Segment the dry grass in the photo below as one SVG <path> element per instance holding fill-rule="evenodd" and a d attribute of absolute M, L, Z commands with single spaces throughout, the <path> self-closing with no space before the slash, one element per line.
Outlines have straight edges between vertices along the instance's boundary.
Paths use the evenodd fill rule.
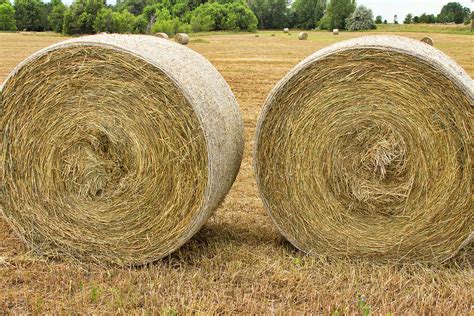
<path fill-rule="evenodd" d="M 272 217 L 283 234 L 299 248 L 307 252 L 379 260 L 424 261 L 441 262 L 452 256 L 469 236 L 473 228 L 470 188 L 472 171 L 469 153 L 470 127 L 474 97 L 466 85 L 470 79 L 460 70 L 455 72 L 463 81 L 462 89 L 448 78 L 450 66 L 437 51 L 420 42 L 398 37 L 377 36 L 344 43 L 344 47 L 311 56 L 291 71 L 270 94 L 257 127 L 255 162 L 259 186 Z M 444 69 L 438 70 L 435 65 L 438 61 L 444 63 Z M 408 53 L 421 52 L 423 57 L 415 58 Z"/>
<path fill-rule="evenodd" d="M 329 34 L 318 37 L 310 33 L 309 41 L 298 41 L 295 36 L 270 36 L 256 38 L 250 34 L 239 35 L 205 36 L 205 42 L 191 42 L 190 47 L 203 54 L 218 68 L 229 83 L 241 106 L 245 121 L 246 149 L 241 171 L 234 186 L 225 201 L 201 232 L 180 250 L 164 260 L 144 268 L 129 270 L 116 269 L 106 270 L 89 266 L 78 266 L 71 262 L 45 262 L 31 255 L 11 231 L 4 221 L 0 219 L 0 310 L 7 312 L 47 312 L 130 313 L 188 311 L 260 313 L 299 311 L 328 313 L 335 310 L 354 314 L 369 309 L 376 314 L 396 313 L 471 314 L 473 297 L 469 289 L 474 286 L 473 272 L 466 254 L 448 265 L 434 266 L 411 264 L 396 265 L 392 264 L 379 265 L 364 261 L 329 260 L 324 258 L 307 257 L 287 243 L 274 228 L 259 199 L 251 165 L 254 133 L 258 114 L 266 96 L 277 81 L 300 60 L 329 43 L 359 35 L 344 33 L 336 37 Z M 63 38 L 0 34 L 0 79 L 4 76 L 21 60 L 33 52 Z M 436 45 L 459 62 L 470 74 L 474 74 L 473 55 L 474 43 L 466 36 L 432 34 Z M 421 34 L 410 33 L 410 37 L 421 39 Z"/>

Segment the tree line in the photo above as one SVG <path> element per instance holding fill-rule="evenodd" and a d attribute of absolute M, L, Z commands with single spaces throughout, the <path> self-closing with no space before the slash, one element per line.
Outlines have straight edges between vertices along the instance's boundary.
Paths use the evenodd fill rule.
<path fill-rule="evenodd" d="M 194 32 L 219 30 L 240 31 L 254 31 L 258 28 L 263 29 L 280 29 L 286 27 L 306 29 L 335 29 L 362 30 L 376 28 L 376 24 L 387 23 L 380 15 L 374 19 L 372 11 L 364 6 L 356 7 L 356 0 L 295 0 L 290 7 L 286 0 L 118 0 L 115 5 L 107 5 L 105 0 L 74 0 L 70 6 L 66 5 L 60 0 L 52 0 L 48 3 L 38 0 L 13 0 L 13 4 L 6 0 L 0 0 L 0 30 L 53 31 L 68 34 L 90 34 L 99 32 L 148 34 L 158 32 L 164 32 L 170 35 L 180 32 Z M 470 8 L 464 8 L 458 3 L 453 2 L 445 5 L 437 16 L 425 14 L 415 17 L 408 15 L 404 23 L 425 23 L 448 22 L 461 23 L 471 18 Z"/>

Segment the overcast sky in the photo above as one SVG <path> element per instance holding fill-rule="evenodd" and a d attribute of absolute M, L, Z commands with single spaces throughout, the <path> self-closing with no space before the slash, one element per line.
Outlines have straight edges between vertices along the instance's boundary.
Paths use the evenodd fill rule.
<path fill-rule="evenodd" d="M 423 14 L 421 13 L 433 14 L 437 15 L 445 4 L 452 1 L 458 1 L 463 6 L 471 8 L 471 12 L 474 9 L 473 4 L 474 4 L 474 0 L 357 0 L 357 5 L 364 5 L 372 9 L 374 16 L 381 15 L 383 19 L 387 19 L 389 22 L 393 22 L 393 18 L 396 13 L 398 16 L 398 20 L 401 24 L 408 13 L 412 13 L 414 16 Z M 108 4 L 115 4 L 116 0 L 106 0 Z M 73 0 L 62 0 L 66 3 L 70 4 Z"/>
<path fill-rule="evenodd" d="M 383 19 L 387 19 L 389 22 L 393 22 L 393 18 L 396 13 L 398 16 L 398 20 L 401 24 L 408 13 L 411 13 L 415 16 L 424 13 L 437 15 L 441 10 L 442 7 L 449 2 L 456 2 L 456 0 L 357 0 L 357 5 L 364 5 L 373 10 L 374 16 L 381 15 Z M 473 11 L 473 0 L 457 0 L 463 7 L 468 7 Z"/>

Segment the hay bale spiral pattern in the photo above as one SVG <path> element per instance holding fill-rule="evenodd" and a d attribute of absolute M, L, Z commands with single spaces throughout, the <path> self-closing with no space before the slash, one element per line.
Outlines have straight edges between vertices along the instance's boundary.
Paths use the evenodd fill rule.
<path fill-rule="evenodd" d="M 298 39 L 301 40 L 307 40 L 308 38 L 308 33 L 304 32 L 300 32 L 298 35 Z"/>
<path fill-rule="evenodd" d="M 474 97 L 473 81 L 454 61 L 433 47 L 406 38 L 377 36 L 356 39 L 336 44 L 313 54 L 290 71 L 271 92 L 263 108 L 257 127 L 254 167 L 260 192 L 266 208 L 282 234 L 297 247 L 305 252 L 329 254 L 335 256 L 439 262 L 451 257 L 472 235 L 474 225 L 471 198 L 472 164 L 472 151 L 471 144 Z"/>
<path fill-rule="evenodd" d="M 118 35 L 98 35 L 69 40 L 44 49 L 21 63 L 9 76 L 3 86 L 2 118 L 4 183 L 3 212 L 16 231 L 37 253 L 52 257 L 68 255 L 81 260 L 122 265 L 142 264 L 163 257 L 174 251 L 196 233 L 226 195 L 239 169 L 243 148 L 243 125 L 235 98 L 224 80 L 208 61 L 188 48 L 150 36 Z"/>

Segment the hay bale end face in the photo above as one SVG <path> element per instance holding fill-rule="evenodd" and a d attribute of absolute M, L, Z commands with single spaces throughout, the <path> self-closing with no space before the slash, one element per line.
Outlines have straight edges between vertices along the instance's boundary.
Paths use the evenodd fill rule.
<path fill-rule="evenodd" d="M 235 98 L 223 78 L 207 60 L 191 50 L 174 43 L 150 36 L 130 35 L 97 35 L 73 39 L 50 46 L 25 60 L 9 75 L 3 86 L 2 118 L 3 140 L 4 198 L 3 211 L 5 217 L 19 235 L 38 253 L 49 257 L 68 256 L 101 264 L 136 265 L 156 260 L 174 251 L 195 234 L 223 199 L 231 186 L 239 169 L 243 148 L 243 125 Z"/>
<path fill-rule="evenodd" d="M 284 28 L 283 31 L 285 33 L 289 33 L 289 28 Z"/>
<path fill-rule="evenodd" d="M 187 45 L 189 43 L 190 39 L 188 34 L 184 33 L 177 33 L 174 38 L 176 42 L 183 45 Z"/>
<path fill-rule="evenodd" d="M 432 38 L 430 37 L 423 37 L 421 40 L 421 42 L 423 42 L 431 46 L 434 46 L 434 43 Z"/>
<path fill-rule="evenodd" d="M 333 35 L 339 35 L 339 29 L 333 29 Z"/>
<path fill-rule="evenodd" d="M 308 33 L 304 32 L 300 32 L 298 35 L 298 39 L 301 40 L 307 40 L 308 36 Z"/>
<path fill-rule="evenodd" d="M 155 32 L 154 36 L 159 38 L 168 39 L 169 39 L 169 37 L 166 33 L 160 32 L 156 33 Z"/>
<path fill-rule="evenodd" d="M 470 146 L 474 100 L 473 81 L 455 62 L 438 50 L 415 40 L 400 37 L 376 36 L 341 42 L 317 52 L 300 63 L 281 80 L 268 96 L 257 125 L 254 165 L 259 190 L 265 206 L 274 222 L 284 236 L 297 247 L 306 252 L 342 257 L 368 258 L 378 260 L 394 260 L 440 262 L 454 255 L 470 236 L 474 226 L 471 201 L 472 153 Z"/>

